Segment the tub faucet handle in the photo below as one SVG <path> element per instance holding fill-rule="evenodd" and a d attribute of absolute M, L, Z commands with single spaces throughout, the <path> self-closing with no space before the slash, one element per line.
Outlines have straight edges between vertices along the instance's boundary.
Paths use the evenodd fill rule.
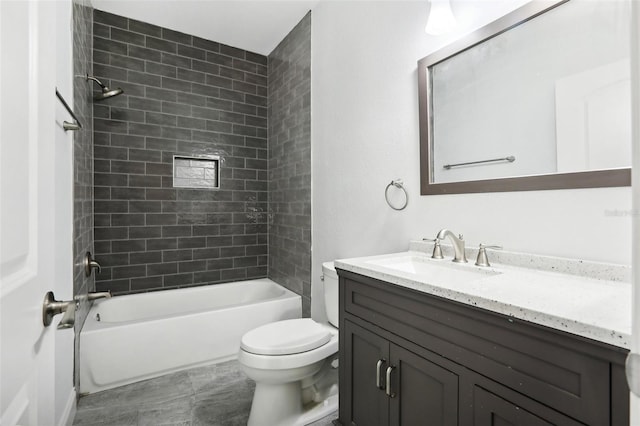
<path fill-rule="evenodd" d="M 91 274 L 93 269 L 97 268 L 99 274 L 101 271 L 101 267 L 99 263 L 92 258 L 92 256 L 91 252 L 86 252 L 85 257 L 84 264 L 85 274 L 88 278 Z"/>
<path fill-rule="evenodd" d="M 105 292 L 89 292 L 87 295 L 87 300 L 90 301 L 103 298 L 111 298 L 112 296 L 111 291 L 107 291 Z"/>
<path fill-rule="evenodd" d="M 75 320 L 75 314 L 78 302 L 75 298 L 68 301 L 62 301 L 56 300 L 53 291 L 46 292 L 42 307 L 43 325 L 46 327 L 51 324 L 54 316 L 63 312 L 63 317 L 56 328 L 60 329 L 70 328 L 74 326 Z"/>

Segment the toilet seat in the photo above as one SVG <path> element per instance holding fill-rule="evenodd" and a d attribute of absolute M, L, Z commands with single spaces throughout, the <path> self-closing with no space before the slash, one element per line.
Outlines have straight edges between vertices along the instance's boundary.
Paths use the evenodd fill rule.
<path fill-rule="evenodd" d="M 318 348 L 328 343 L 332 337 L 332 333 L 325 327 L 308 318 L 296 319 L 280 321 L 264 325 L 248 332 L 242 337 L 241 344 L 241 349 L 246 352 L 258 355 L 283 355 L 296 354 L 310 351 Z"/>

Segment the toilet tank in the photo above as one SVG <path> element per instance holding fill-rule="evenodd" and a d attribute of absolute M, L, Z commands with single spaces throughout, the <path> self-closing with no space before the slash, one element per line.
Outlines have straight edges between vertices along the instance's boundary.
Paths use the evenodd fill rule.
<path fill-rule="evenodd" d="M 338 317 L 339 298 L 338 287 L 338 276 L 333 262 L 326 262 L 322 264 L 324 283 L 324 298 L 326 314 L 330 323 L 336 327 L 338 327 L 339 322 Z"/>

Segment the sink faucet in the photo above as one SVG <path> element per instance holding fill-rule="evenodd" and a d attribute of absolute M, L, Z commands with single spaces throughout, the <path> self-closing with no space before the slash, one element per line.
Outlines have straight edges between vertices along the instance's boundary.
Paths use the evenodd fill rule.
<path fill-rule="evenodd" d="M 454 233 L 447 229 L 441 229 L 435 238 L 442 240 L 449 236 L 452 243 L 455 253 L 454 257 L 453 262 L 460 263 L 468 263 L 465 253 L 465 242 L 461 233 L 457 238 Z"/>

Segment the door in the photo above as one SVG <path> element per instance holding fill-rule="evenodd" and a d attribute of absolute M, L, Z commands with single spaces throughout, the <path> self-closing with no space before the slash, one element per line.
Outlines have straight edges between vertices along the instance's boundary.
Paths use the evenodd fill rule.
<path fill-rule="evenodd" d="M 631 39 L 631 66 L 632 130 L 632 214 L 632 266 L 633 272 L 632 315 L 632 333 L 631 352 L 636 354 L 640 353 L 640 220 L 640 174 L 640 168 L 640 36 L 640 2 L 632 1 L 631 6 L 632 32 Z M 635 425 L 640 424 L 640 396 L 630 393 L 630 424 Z M 633 380 L 640 381 L 640 377 L 634 377 Z"/>
<path fill-rule="evenodd" d="M 420 356 L 401 347 L 391 344 L 391 363 L 393 370 L 391 375 L 392 383 L 391 389 L 395 396 L 390 399 L 390 426 L 415 426 L 419 425 L 440 426 L 453 426 L 458 425 L 458 375 Z"/>
<path fill-rule="evenodd" d="M 45 328 L 42 322 L 42 304 L 46 291 L 56 289 L 54 285 L 60 267 L 52 260 L 61 247 L 55 245 L 56 220 L 60 218 L 56 207 L 69 196 L 70 188 L 61 194 L 58 185 L 60 168 L 69 167 L 68 162 L 56 163 L 60 156 L 59 147 L 66 151 L 56 139 L 55 71 L 56 67 L 55 2 L 0 1 L 0 424 L 5 425 L 50 425 L 56 422 L 55 351 L 55 325 Z"/>
<path fill-rule="evenodd" d="M 346 319 L 344 329 L 346 363 L 340 363 L 345 369 L 345 378 L 347 376 L 346 393 L 340 395 L 340 419 L 347 425 L 370 426 L 382 426 L 388 424 L 388 398 L 384 389 L 386 384 L 385 377 L 386 370 L 389 366 L 389 342 L 381 337 L 350 322 Z"/>

